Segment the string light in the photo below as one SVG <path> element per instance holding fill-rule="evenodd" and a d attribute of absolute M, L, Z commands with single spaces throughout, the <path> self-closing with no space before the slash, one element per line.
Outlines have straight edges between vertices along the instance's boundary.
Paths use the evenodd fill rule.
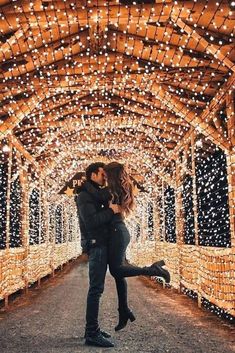
<path fill-rule="evenodd" d="M 4 144 L 2 148 L 2 150 L 4 153 L 8 153 L 10 151 L 10 147 L 6 144 Z"/>
<path fill-rule="evenodd" d="M 76 222 L 74 203 L 66 197 L 57 196 L 58 191 L 78 169 L 84 170 L 88 163 L 100 159 L 106 162 L 117 159 L 130 166 L 130 172 L 140 179 L 146 193 L 139 193 L 137 197 L 137 208 L 129 224 L 138 246 L 145 238 L 144 224 L 148 230 L 147 241 L 155 241 L 160 247 L 158 256 L 167 256 L 173 275 L 173 286 L 179 287 L 178 263 L 171 252 L 171 246 L 181 244 L 185 262 L 198 251 L 207 247 L 203 268 L 209 272 L 212 253 L 216 257 L 218 269 L 221 262 L 219 249 L 226 251 L 222 259 L 229 267 L 232 251 L 231 236 L 228 231 L 232 208 L 229 192 L 233 170 L 226 154 L 231 152 L 230 142 L 234 128 L 230 123 L 233 119 L 232 103 L 225 109 L 226 92 L 235 88 L 230 74 L 234 71 L 231 55 L 234 46 L 233 19 L 234 1 L 230 1 L 228 6 L 218 1 L 213 11 L 205 4 L 199 4 L 196 0 L 187 2 L 187 7 L 181 8 L 181 2 L 161 3 L 130 1 L 103 2 L 103 6 L 96 6 L 89 0 L 86 6 L 80 6 L 75 0 L 40 4 L 40 8 L 33 2 L 2 6 L 0 18 L 0 82 L 1 88 L 0 137 L 15 136 L 19 144 L 2 143 L 0 151 L 0 177 L 5 189 L 0 192 L 0 215 L 8 221 L 0 223 L 1 234 L 5 234 L 0 245 L 1 249 L 44 243 L 61 245 L 67 240 L 77 242 L 78 226 Z M 234 314 L 230 299 L 224 299 L 221 291 L 208 292 L 209 283 L 205 282 L 205 289 L 198 286 L 197 290 L 209 300 Z M 200 245 L 200 236 L 196 238 L 196 230 L 200 228 L 195 212 L 200 214 L 204 223 L 204 201 L 210 205 L 210 215 L 205 216 L 211 222 L 211 230 Z M 187 291 L 193 295 L 198 278 L 181 275 Z M 218 199 L 213 199 L 206 176 L 212 189 L 218 181 L 223 184 Z M 182 143 L 192 129 L 195 136 L 195 144 Z M 25 229 L 20 216 L 22 212 L 29 221 L 29 234 Z M 226 228 L 224 237 L 214 229 L 214 225 Z M 176 170 L 183 150 L 182 171 Z M 75 253 L 70 249 L 71 256 L 80 251 L 78 246 Z M 207 15 L 212 20 L 205 26 Z M 43 187 L 47 187 L 47 197 L 43 193 Z M 223 272 L 223 279 L 227 284 L 227 275 Z M 217 204 L 218 210 L 211 204 L 212 200 Z M 185 223 L 180 219 L 179 214 L 184 215 Z M 207 196 L 200 195 L 199 189 L 205 192 Z M 182 239 L 179 229 L 185 234 Z M 67 222 L 65 215 L 67 211 L 69 215 Z M 47 231 L 47 221 L 49 225 L 49 235 Z"/>

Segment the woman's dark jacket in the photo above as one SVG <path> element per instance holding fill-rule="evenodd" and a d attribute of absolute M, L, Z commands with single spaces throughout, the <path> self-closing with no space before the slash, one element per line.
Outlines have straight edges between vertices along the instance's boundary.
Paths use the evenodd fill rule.
<path fill-rule="evenodd" d="M 108 224 L 111 223 L 114 213 L 111 208 L 108 207 L 108 203 L 111 198 L 111 196 L 107 188 L 100 189 L 98 185 L 93 182 L 85 182 L 81 187 L 76 189 L 75 203 L 76 201 L 79 222 L 81 235 L 81 245 L 84 252 L 87 252 L 92 245 L 101 245 L 106 243 L 109 235 L 109 229 Z"/>

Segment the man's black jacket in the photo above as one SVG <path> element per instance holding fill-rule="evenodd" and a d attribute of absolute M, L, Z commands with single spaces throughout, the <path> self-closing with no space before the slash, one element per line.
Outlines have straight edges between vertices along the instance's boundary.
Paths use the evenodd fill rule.
<path fill-rule="evenodd" d="M 109 234 L 109 230 L 108 223 L 110 223 L 114 214 L 111 208 L 108 207 L 108 202 L 110 198 L 109 190 L 105 189 L 99 189 L 98 185 L 92 182 L 85 182 L 81 187 L 76 190 L 77 195 L 75 197 L 75 201 L 77 206 L 78 216 L 81 234 L 81 244 L 84 252 L 87 252 L 92 244 L 96 245 L 105 244 L 108 238 Z"/>

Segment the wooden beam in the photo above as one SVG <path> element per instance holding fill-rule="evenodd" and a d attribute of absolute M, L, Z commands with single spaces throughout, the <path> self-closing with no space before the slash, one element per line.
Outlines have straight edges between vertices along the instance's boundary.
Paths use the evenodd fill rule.
<path fill-rule="evenodd" d="M 214 56 L 217 60 L 219 60 L 232 71 L 235 72 L 235 64 L 221 52 L 221 50 L 214 45 L 207 42 L 201 35 L 197 33 L 196 29 L 191 27 L 188 25 L 179 17 L 176 14 L 172 13 L 171 16 L 172 21 L 184 31 L 197 41 L 205 48 L 206 52 L 208 52 Z"/>
<path fill-rule="evenodd" d="M 97 148 L 95 148 L 91 151 L 93 152 L 92 156 L 85 154 L 81 154 L 81 150 L 74 151 L 73 157 L 68 159 L 69 167 L 66 169 L 64 174 L 58 173 L 58 170 L 54 169 L 55 173 L 51 176 L 47 174 L 46 179 L 48 181 L 50 180 L 51 187 L 50 194 L 56 195 L 61 189 L 64 185 L 66 180 L 71 179 L 73 175 L 77 172 L 77 164 L 75 168 L 72 162 L 76 159 L 80 160 L 79 165 L 79 169 L 84 170 L 87 164 L 90 163 L 96 162 L 97 154 Z M 127 153 L 123 153 L 119 160 L 121 163 L 125 163 L 128 159 L 128 164 L 131 170 L 134 171 L 135 177 L 138 172 L 138 180 L 145 180 L 145 175 L 150 171 L 148 167 L 142 163 L 145 158 L 143 155 L 136 155 L 134 160 L 133 156 Z M 99 156 L 99 160 L 109 164 L 110 160 L 107 156 Z M 118 148 L 118 145 L 112 145 L 113 148 Z M 56 162 L 61 165 L 61 160 Z M 54 176 L 56 174 L 56 179 Z M 79 159 L 82 158 L 82 160 Z"/>
<path fill-rule="evenodd" d="M 226 106 L 228 121 L 227 120 L 228 132 L 228 136 L 232 145 L 228 145 L 226 150 L 231 150 L 235 143 L 235 115 L 234 110 L 235 108 L 234 95 L 235 73 L 229 79 L 220 89 L 212 100 L 207 108 L 203 112 L 200 119 L 209 121 L 209 119 L 213 117 L 218 109 L 218 106 L 222 104 L 226 99 Z M 189 143 L 192 138 L 196 133 L 197 127 L 194 123 L 195 126 L 192 125 L 191 129 L 184 135 L 182 140 L 176 146 L 173 151 L 170 151 L 166 157 L 166 161 L 173 158 L 177 158 L 178 151 L 186 144 Z M 202 133 L 203 135 L 203 131 L 199 131 Z M 215 142 L 217 141 L 212 141 Z"/>
<path fill-rule="evenodd" d="M 84 126 L 80 124 L 78 125 L 74 124 L 73 126 L 68 126 L 68 125 L 63 127 L 65 132 L 69 132 L 73 134 L 74 134 L 74 129 L 77 134 L 78 130 L 80 134 L 80 140 L 82 140 L 82 136 L 84 131 L 95 132 L 96 130 L 100 132 L 103 128 L 102 126 L 98 126 L 98 128 L 96 125 L 92 127 L 88 125 L 86 126 Z M 46 140 L 42 142 L 43 147 L 40 148 L 40 152 L 37 151 L 36 155 L 39 156 L 41 152 L 43 152 L 47 146 L 51 145 L 54 146 L 53 141 L 54 140 L 60 138 L 61 132 L 61 130 L 58 130 L 51 138 L 47 138 Z M 158 148 L 156 146 L 154 152 L 155 155 L 157 151 L 158 151 Z M 126 136 L 125 139 L 132 139 L 128 136 Z M 115 133 L 117 133 L 117 129 L 116 128 Z M 148 151 L 148 153 L 153 153 L 150 151 Z M 76 125 L 76 128 L 74 128 L 74 125 Z M 121 145 L 121 142 L 118 143 Z M 120 133 L 123 134 L 123 132 Z M 103 138 L 105 137 L 103 136 L 102 136 Z M 162 144 L 161 147 L 162 149 Z"/>
<path fill-rule="evenodd" d="M 50 113 L 53 114 L 55 110 L 60 109 L 58 108 L 62 107 L 71 102 L 76 101 L 83 105 L 82 100 L 89 96 L 85 93 L 84 95 L 84 92 L 79 94 L 80 93 L 76 92 L 77 93 L 71 96 L 70 94 L 72 89 L 69 89 L 69 86 L 58 93 L 56 93 L 52 91 L 50 96 L 45 98 L 40 104 L 39 106 L 35 108 L 31 115 L 35 118 L 40 119 L 40 115 L 45 115 Z M 59 102 L 55 99 L 56 100 L 52 99 L 58 95 L 63 97 L 59 101 Z M 66 95 L 68 92 L 68 96 L 66 96 Z M 30 115 L 29 118 L 31 117 Z"/>
<path fill-rule="evenodd" d="M 147 130 L 149 129 L 142 123 L 145 122 L 148 124 L 148 119 L 145 119 L 146 121 L 137 117 L 131 116 L 131 121 L 129 115 L 127 116 L 117 117 L 109 113 L 108 119 L 105 117 L 97 121 L 92 122 L 90 121 L 84 126 L 81 119 L 71 119 L 70 125 L 66 120 L 62 122 L 59 121 L 51 122 L 51 127 L 60 127 L 62 130 L 57 131 L 52 140 L 45 141 L 43 144 L 44 149 L 49 145 L 56 136 L 62 132 L 69 132 L 74 131 L 79 132 L 85 129 L 96 130 L 102 130 L 105 126 L 111 130 L 116 129 L 127 128 L 135 128 L 137 132 L 141 132 L 147 135 L 154 143 L 157 148 L 166 152 L 168 151 L 166 146 L 158 140 L 159 137 L 173 141 L 177 140 L 179 137 L 178 135 L 174 135 L 166 131 L 161 132 L 156 126 L 152 132 Z M 149 126 L 150 130 L 153 126 Z"/>
<path fill-rule="evenodd" d="M 130 127 L 133 128 L 140 129 L 141 131 L 149 129 L 153 129 L 153 134 L 157 136 L 159 135 L 164 138 L 176 141 L 177 139 L 182 138 L 182 134 L 177 133 L 176 127 L 175 125 L 171 132 L 166 129 L 167 121 L 167 117 L 164 124 L 160 118 L 157 120 L 149 116 L 138 116 L 135 111 L 130 111 L 130 115 L 126 115 L 126 111 L 120 116 L 115 116 L 112 111 L 107 111 L 104 117 L 100 117 L 99 121 L 90 119 L 86 121 L 86 126 L 94 127 L 96 128 L 98 126 L 106 128 L 109 126 L 112 128 Z M 60 128 L 64 131 L 70 131 L 75 130 L 79 131 L 79 128 L 84 128 L 82 118 L 67 118 L 62 121 L 55 121 L 47 122 L 34 127 L 43 129 L 56 127 Z M 161 132 L 158 130 L 164 130 Z"/>
<path fill-rule="evenodd" d="M 33 110 L 43 99 L 46 95 L 44 90 L 42 89 L 40 90 L 39 90 L 23 104 L 20 106 L 15 103 L 8 106 L 7 108 L 7 112 L 9 115 L 5 122 L 3 122 L 0 126 L 0 140 L 14 129 L 15 126 L 26 116 L 33 111 Z"/>
<path fill-rule="evenodd" d="M 169 51 L 169 49 L 173 49 L 179 51 L 181 55 L 187 55 L 194 58 L 206 61 L 206 63 L 211 60 L 212 56 L 212 54 L 207 54 L 201 51 L 189 48 L 183 48 L 178 44 L 171 43 L 167 43 L 163 41 L 156 38 L 156 31 L 155 33 L 155 37 L 150 35 L 146 39 L 146 36 L 140 35 L 137 34 L 129 31 L 124 33 L 124 32 L 118 29 L 114 26 L 109 26 L 109 29 L 108 34 L 112 33 L 116 33 L 121 36 L 129 39 L 136 39 L 140 41 L 145 46 L 151 46 L 149 47 L 155 46 L 160 47 L 159 49 L 165 50 Z"/>
<path fill-rule="evenodd" d="M 0 19 L 0 28 L 2 28 L 5 33 L 10 29 L 17 29 L 18 24 L 29 23 L 32 28 L 34 27 L 38 28 L 39 22 L 41 28 L 48 28 L 48 18 L 52 18 L 55 25 L 62 24 L 68 26 L 72 24 L 78 24 L 83 27 L 88 24 L 89 19 L 96 21 L 99 19 L 99 23 L 108 23 L 114 25 L 123 24 L 127 26 L 131 18 L 132 25 L 134 23 L 145 26 L 148 21 L 157 22 L 161 16 L 161 19 L 166 21 L 169 17 L 171 7 L 169 6 L 164 12 L 164 16 L 162 13 L 162 4 L 145 4 L 144 8 L 145 12 L 143 17 L 142 5 L 131 5 L 129 6 L 121 5 L 101 6 L 93 7 L 91 12 L 89 8 L 69 9 L 68 8 L 61 10 L 58 8 L 61 4 L 57 3 L 57 8 L 61 11 L 52 10 L 42 11 L 42 9 L 33 11 L 26 4 L 27 9 L 16 14 L 11 12 L 13 10 L 11 6 L 2 11 L 5 18 Z"/>
<path fill-rule="evenodd" d="M 208 106 L 202 113 L 200 117 L 203 120 L 209 121 L 211 116 L 218 108 L 221 105 L 225 102 L 227 94 L 230 90 L 234 89 L 235 81 L 235 74 L 233 73 L 230 77 L 223 85 L 215 95 Z"/>
<path fill-rule="evenodd" d="M 135 92 L 129 92 L 126 90 L 120 90 L 121 78 L 121 75 L 118 79 L 120 82 L 116 82 L 120 89 L 113 89 L 113 93 L 115 93 L 115 96 L 111 96 L 111 100 L 105 100 L 105 96 L 98 99 L 97 103 L 99 102 L 103 103 L 105 102 L 108 104 L 116 103 L 116 100 L 119 99 L 121 104 L 125 105 L 126 104 L 123 100 L 130 102 L 137 105 L 136 109 L 139 109 L 139 105 L 149 112 L 153 115 L 158 115 L 158 111 L 153 111 L 156 109 L 163 113 L 163 107 L 156 97 L 153 96 L 149 97 L 150 93 L 146 93 L 139 90 Z M 83 107 L 87 103 L 91 104 L 92 109 L 92 103 L 95 103 L 94 97 L 90 96 L 90 94 L 88 98 L 86 95 L 81 97 L 78 101 Z M 171 112 L 166 111 L 166 115 L 173 119 L 176 124 L 180 125 L 187 126 L 187 123 L 182 119 L 178 118 Z M 57 119 L 60 115 L 55 112 L 51 113 L 48 112 L 43 120 L 42 123 L 48 118 L 48 120 Z M 38 110 L 41 112 L 46 110 L 48 111 L 48 107 L 44 108 L 40 106 Z M 80 110 L 78 108 L 74 107 L 68 108 L 68 111 L 76 109 Z M 135 75 L 130 75 L 130 81 L 135 78 Z M 104 84 L 106 82 L 105 77 L 100 83 L 100 88 L 103 80 Z M 76 95 L 71 98 L 71 101 L 76 100 Z M 112 86 L 108 85 L 106 89 L 110 90 Z M 54 104 L 50 107 L 57 110 Z M 37 112 L 33 113 L 34 117 L 38 114 Z M 65 115 L 61 112 L 61 116 Z M 164 106 L 165 110 L 168 108 Z M 155 98 L 153 102 L 152 98 Z M 83 99 L 84 97 L 84 103 Z"/>
<path fill-rule="evenodd" d="M 124 54 L 129 51 L 129 57 L 136 57 L 136 60 L 145 64 L 146 61 L 146 66 L 150 68 L 155 67 L 156 69 L 161 68 L 161 70 L 167 71 L 167 73 L 175 70 L 179 71 L 179 68 L 188 72 L 189 69 L 198 70 L 202 70 L 202 68 L 199 64 L 198 66 L 199 60 L 192 60 L 191 57 L 186 58 L 187 54 L 182 51 L 179 51 L 181 58 L 183 55 L 185 59 L 184 61 L 180 60 L 180 65 L 173 67 L 169 64 L 169 60 L 164 57 L 163 61 L 156 61 L 156 59 L 151 59 L 151 57 L 157 56 L 159 50 L 162 49 L 164 50 L 161 45 L 158 46 L 157 42 L 152 46 L 147 57 L 144 47 L 146 50 L 146 46 L 144 43 L 143 38 L 141 39 L 137 36 L 127 33 L 120 34 L 123 32 L 117 31 L 116 42 L 112 40 L 111 33 L 109 34 L 110 48 Z M 219 70 L 226 73 L 228 68 L 222 66 L 218 67 L 218 63 L 203 59 L 205 67 L 206 65 L 207 70 Z M 174 55 L 176 55 L 176 48 L 171 48 L 169 43 L 169 50 L 174 50 Z M 164 63 L 164 66 L 161 64 Z M 168 46 L 166 43 L 166 47 Z"/>
<path fill-rule="evenodd" d="M 123 73 L 121 74 L 130 73 L 143 73 L 144 69 L 139 67 L 138 63 L 136 63 L 132 58 L 124 57 L 122 54 L 112 53 L 107 56 L 102 55 L 94 57 L 89 56 L 85 55 L 82 57 L 78 55 L 71 56 L 72 61 L 70 66 L 67 68 L 68 60 L 64 59 L 56 62 L 56 72 L 47 65 L 44 68 L 44 75 L 49 72 L 51 77 L 55 76 L 61 78 L 72 76 L 77 79 L 78 78 L 84 78 L 84 76 L 88 76 L 95 73 L 107 74 L 109 73 L 114 74 Z M 93 42 L 93 47 L 98 45 Z M 87 46 L 89 49 L 90 43 L 89 41 Z M 88 53 L 84 51 L 82 54 Z M 104 56 L 105 60 L 102 60 Z M 125 69 L 122 68 L 125 67 Z"/>
<path fill-rule="evenodd" d="M 182 131 L 185 131 L 181 127 L 181 122 L 177 121 L 177 118 L 172 118 L 170 113 L 165 114 L 163 111 L 156 114 L 154 111 L 146 110 L 141 107 L 133 107 L 133 105 L 129 105 L 118 102 L 118 109 L 124 108 L 123 114 L 129 112 L 138 118 L 138 124 L 144 124 L 155 129 L 164 129 L 167 133 L 171 133 L 174 140 L 182 139 Z M 18 134 L 31 129 L 39 129 L 46 133 L 46 129 L 55 128 L 63 128 L 65 124 L 67 126 L 77 128 L 78 124 L 83 124 L 82 115 L 91 116 L 98 116 L 103 121 L 104 116 L 107 116 L 108 113 L 112 114 L 114 108 L 108 106 L 103 108 L 101 114 L 100 108 L 93 107 L 90 111 L 83 110 L 79 111 L 75 111 L 74 114 L 67 114 L 63 121 L 53 120 L 55 121 L 45 121 L 43 118 L 42 122 L 36 125 L 25 125 L 21 128 L 16 130 Z M 43 151 L 48 143 L 48 139 L 46 143 L 42 142 L 43 145 L 41 151 Z M 64 116 L 63 112 L 61 116 Z"/>
<path fill-rule="evenodd" d="M 46 128 L 54 126 L 50 121 L 55 121 L 59 118 L 64 117 L 69 118 L 73 112 L 75 117 L 80 115 L 105 115 L 105 113 L 110 112 L 117 109 L 122 109 L 126 110 L 146 116 L 151 116 L 156 122 L 159 121 L 159 123 L 168 123 L 182 126 L 186 127 L 189 125 L 182 119 L 178 118 L 170 112 L 157 108 L 157 112 L 153 107 L 146 105 L 146 99 L 144 102 L 139 96 L 139 100 L 137 94 L 128 95 L 124 92 L 118 91 L 117 95 L 113 96 L 110 100 L 100 98 L 93 107 L 93 103 L 96 102 L 93 97 L 88 96 L 83 104 L 79 98 L 79 106 L 75 96 L 71 99 L 70 103 L 75 102 L 71 105 L 68 101 L 64 104 L 67 104 L 62 112 L 60 112 L 61 105 L 58 105 L 58 107 L 53 106 L 53 113 L 46 113 L 41 120 L 39 114 L 33 114 L 34 118 L 38 121 L 42 120 L 37 126 L 33 124 L 34 125 L 26 125 L 17 131 L 23 131 L 32 128 L 40 128 L 44 127 Z M 89 108 L 84 110 L 84 106 Z M 130 99 L 135 97 L 135 100 Z M 44 109 L 39 108 L 40 111 Z"/>
<path fill-rule="evenodd" d="M 56 50 L 60 41 L 56 40 L 56 41 L 48 44 L 47 47 L 42 46 L 35 52 L 31 55 L 32 53 L 30 52 L 21 57 L 27 61 L 27 63 L 18 66 L 9 71 L 3 73 L 3 77 L 9 79 L 14 78 L 18 76 L 21 76 L 27 73 L 32 73 L 42 67 L 45 68 L 50 65 L 62 60 L 67 55 L 71 56 L 72 55 L 76 55 L 84 51 L 84 45 L 86 48 L 88 43 L 86 31 L 83 30 L 69 38 L 76 39 L 73 43 L 72 40 L 70 45 L 62 50 Z M 77 43 L 77 37 L 79 34 L 79 43 L 83 43 L 81 45 Z"/>
<path fill-rule="evenodd" d="M 166 157 L 166 162 L 171 159 L 177 159 L 179 151 L 185 147 L 185 145 L 190 144 L 191 142 L 192 135 L 196 134 L 195 133 L 195 128 L 191 126 L 191 128 L 186 132 L 181 140 L 182 141 L 179 141 L 175 148 L 171 151 L 170 152 Z"/>
<path fill-rule="evenodd" d="M 41 172 L 41 169 L 38 163 L 32 155 L 27 151 L 23 145 L 20 140 L 17 139 L 15 135 L 11 134 L 9 134 L 8 137 L 9 140 L 12 144 L 30 163 L 34 165 L 39 173 Z"/>
<path fill-rule="evenodd" d="M 12 0 L 0 0 L 0 8 L 1 10 L 9 8 L 11 6 L 12 8 Z M 21 0 L 17 0 L 13 3 L 16 4 L 17 4 L 17 5 L 21 3 L 23 1 Z"/>
<path fill-rule="evenodd" d="M 139 161 L 140 164 L 144 162 L 149 151 L 148 150 L 140 149 L 141 145 L 140 141 L 136 140 L 133 141 L 129 136 L 125 135 L 125 141 L 123 143 L 117 142 L 113 144 L 108 140 L 112 137 L 110 136 L 102 136 L 103 140 L 103 144 L 102 145 L 104 149 L 110 148 L 111 149 L 117 149 L 117 151 L 123 151 L 122 149 L 123 147 L 126 151 L 126 147 L 127 141 L 132 148 L 138 148 L 138 153 L 132 153 L 130 148 L 130 154 L 133 158 L 133 165 L 137 166 L 136 165 L 136 161 Z M 61 161 L 64 157 L 66 151 L 67 156 L 73 154 L 74 157 L 79 144 L 79 142 L 73 150 L 72 150 L 68 143 L 71 137 L 66 137 L 66 144 L 65 146 L 66 150 L 64 151 L 60 151 L 59 157 L 54 157 L 48 164 L 43 171 L 43 176 L 45 177 L 51 173 L 53 169 L 54 169 L 59 165 Z M 100 150 L 100 146 L 92 141 L 91 140 L 91 144 L 94 150 Z M 89 133 L 94 133 L 96 137 L 97 132 L 95 131 L 88 130 Z M 119 132 L 118 131 L 118 135 L 124 135 L 123 131 Z M 83 144 L 81 147 L 84 152 Z M 105 142 L 108 146 L 106 148 Z"/>
<path fill-rule="evenodd" d="M 79 39 L 79 37 L 83 32 L 87 32 L 88 29 L 81 30 L 77 25 L 73 25 L 69 30 L 69 33 L 63 29 L 65 28 L 61 26 L 52 26 L 51 31 L 45 30 L 41 30 L 40 27 L 31 29 L 27 23 L 28 30 L 27 37 L 21 38 L 16 42 L 15 42 L 13 47 L 14 51 L 14 56 L 17 57 L 21 56 L 26 57 L 26 54 L 35 53 L 42 49 L 46 50 L 47 49 L 55 47 L 57 50 L 61 50 Z M 22 24 L 21 27 L 23 27 L 27 24 Z"/>
<path fill-rule="evenodd" d="M 203 134 L 212 140 L 216 144 L 222 148 L 226 150 L 230 150 L 230 142 L 219 134 L 219 133 L 216 129 L 209 125 L 209 122 L 204 121 L 201 116 L 197 115 L 189 109 L 181 101 L 166 90 L 158 83 L 154 83 L 149 89 L 151 88 L 152 93 L 156 95 L 156 98 L 161 100 L 161 101 L 167 108 L 172 110 L 178 115 L 185 119 L 189 124 L 193 126 Z M 139 84 L 141 89 L 143 84 L 146 90 L 146 82 L 144 82 Z"/>
<path fill-rule="evenodd" d="M 26 87 L 14 87 L 16 88 L 6 86 L 6 88 L 5 90 L 3 86 L 2 88 L 0 83 L 0 102 L 4 100 L 4 105 L 7 100 L 15 100 L 15 98 L 21 100 L 25 99 L 26 97 L 27 93 L 29 96 L 32 92 L 30 88 Z M 22 98 L 19 99 L 19 95 L 23 96 L 22 97 Z M 23 94 L 24 93 L 26 94 L 24 97 Z"/>
<path fill-rule="evenodd" d="M 49 128 L 59 126 L 60 126 L 61 121 L 63 123 L 73 123 L 73 121 L 77 121 L 77 119 L 76 118 L 80 116 L 80 120 L 81 122 L 84 115 L 88 116 L 92 116 L 92 115 L 96 116 L 105 115 L 109 112 L 112 112 L 113 108 L 111 107 L 102 107 L 104 108 L 90 107 L 92 108 L 88 110 L 82 109 L 81 111 L 77 105 L 73 106 L 73 107 L 69 105 L 68 107 L 64 107 L 63 111 L 60 113 L 61 112 L 50 114 L 46 114 L 38 125 L 29 125 L 21 129 L 21 131 L 26 130 L 24 129 L 40 128 L 38 129 Z M 65 119 L 62 121 L 57 119 L 60 119 L 63 118 Z"/>
<path fill-rule="evenodd" d="M 4 53 L 5 54 L 10 51 L 12 51 L 12 45 L 16 43 L 17 43 L 18 40 L 23 37 L 26 36 L 26 33 L 29 27 L 28 24 L 23 24 L 20 29 L 19 29 L 4 43 L 0 46 L 0 61 L 3 61 L 4 57 Z M 14 57 L 15 54 L 16 53 L 12 53 Z"/>

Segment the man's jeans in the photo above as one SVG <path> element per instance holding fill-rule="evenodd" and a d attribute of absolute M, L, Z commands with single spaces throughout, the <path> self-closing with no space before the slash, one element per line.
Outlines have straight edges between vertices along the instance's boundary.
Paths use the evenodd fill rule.
<path fill-rule="evenodd" d="M 100 298 L 104 290 L 105 277 L 107 269 L 107 246 L 102 245 L 91 248 L 89 252 L 89 289 L 87 298 L 86 321 L 86 335 L 93 335 L 99 331 L 98 316 L 99 310 L 99 306 Z"/>

